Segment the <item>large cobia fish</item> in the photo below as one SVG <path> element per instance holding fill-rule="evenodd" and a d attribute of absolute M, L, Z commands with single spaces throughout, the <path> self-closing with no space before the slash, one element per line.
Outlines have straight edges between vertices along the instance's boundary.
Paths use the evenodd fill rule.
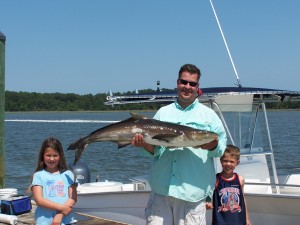
<path fill-rule="evenodd" d="M 131 117 L 125 120 L 106 126 L 95 131 L 71 144 L 68 148 L 68 150 L 76 150 L 74 165 L 79 160 L 87 145 L 93 142 L 109 141 L 117 143 L 119 148 L 129 145 L 137 132 L 143 135 L 145 142 L 153 145 L 164 146 L 172 148 L 178 147 L 193 147 L 209 143 L 216 139 L 218 135 L 213 132 L 195 129 L 187 126 L 152 119 L 136 114 L 131 114 Z"/>

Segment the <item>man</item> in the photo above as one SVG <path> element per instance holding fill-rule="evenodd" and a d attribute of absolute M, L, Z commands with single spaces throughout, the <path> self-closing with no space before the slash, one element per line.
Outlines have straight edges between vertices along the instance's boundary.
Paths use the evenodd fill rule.
<path fill-rule="evenodd" d="M 195 65 L 189 64 L 181 66 L 177 82 L 177 86 L 178 98 L 175 102 L 161 108 L 155 114 L 154 119 L 165 121 L 188 126 L 198 129 L 212 131 L 219 135 L 218 139 L 210 143 L 195 148 L 171 149 L 161 146 L 155 146 L 145 143 L 142 134 L 136 134 L 131 144 L 135 146 L 142 147 L 155 156 L 154 159 L 149 182 L 152 190 L 145 213 L 148 225 L 206 225 L 205 215 L 206 211 L 206 198 L 212 196 L 213 190 L 215 183 L 215 172 L 213 158 L 222 156 L 227 144 L 226 133 L 220 119 L 214 111 L 200 103 L 197 98 L 199 86 L 199 81 L 201 74 L 199 69 Z"/>

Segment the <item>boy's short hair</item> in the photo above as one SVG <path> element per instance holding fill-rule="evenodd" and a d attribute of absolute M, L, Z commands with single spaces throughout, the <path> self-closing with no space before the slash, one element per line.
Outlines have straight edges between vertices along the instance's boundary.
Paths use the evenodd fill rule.
<path fill-rule="evenodd" d="M 228 144 L 226 148 L 223 155 L 222 155 L 220 159 L 222 160 L 224 158 L 225 154 L 229 154 L 231 157 L 235 157 L 238 161 L 240 158 L 240 149 L 236 146 Z"/>

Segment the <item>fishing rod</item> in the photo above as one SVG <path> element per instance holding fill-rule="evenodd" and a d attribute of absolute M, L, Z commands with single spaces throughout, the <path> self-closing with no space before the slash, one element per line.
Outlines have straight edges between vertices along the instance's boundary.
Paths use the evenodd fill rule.
<path fill-rule="evenodd" d="M 238 87 L 242 87 L 235 65 L 233 60 L 229 49 L 224 35 L 222 29 L 222 28 L 218 19 L 218 17 L 213 4 L 212 0 L 210 0 L 210 3 L 213 10 L 214 14 L 216 20 L 221 34 L 226 48 L 228 54 L 232 65 L 235 73 L 238 84 L 237 85 Z"/>

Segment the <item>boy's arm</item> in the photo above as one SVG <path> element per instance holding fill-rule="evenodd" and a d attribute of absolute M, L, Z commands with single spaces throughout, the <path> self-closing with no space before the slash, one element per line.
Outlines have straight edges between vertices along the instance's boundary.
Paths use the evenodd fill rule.
<path fill-rule="evenodd" d="M 251 225 L 250 219 L 249 217 L 247 205 L 245 196 L 244 194 L 244 199 L 246 214 L 246 225 Z M 239 175 L 239 180 L 242 187 L 243 195 L 244 193 L 244 187 L 245 181 L 244 177 L 243 177 Z"/>
<path fill-rule="evenodd" d="M 213 208 L 213 198 L 211 196 L 207 196 L 205 202 L 206 200 L 205 207 L 206 205 L 206 210 L 214 209 Z"/>
<path fill-rule="evenodd" d="M 213 209 L 213 205 L 212 202 L 206 202 L 206 210 L 208 210 Z"/>

